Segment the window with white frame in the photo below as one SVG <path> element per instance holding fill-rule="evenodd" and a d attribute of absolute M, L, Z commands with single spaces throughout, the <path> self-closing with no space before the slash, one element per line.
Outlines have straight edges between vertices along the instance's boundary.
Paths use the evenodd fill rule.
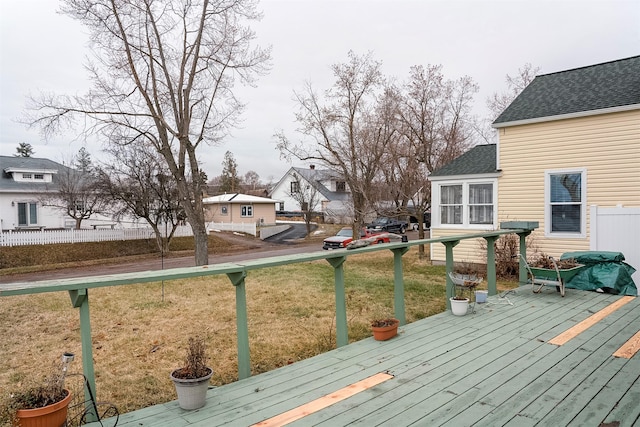
<path fill-rule="evenodd" d="M 493 185 L 489 183 L 484 183 L 482 184 L 469 184 L 469 195 L 468 199 L 469 203 L 469 224 L 493 224 Z"/>
<path fill-rule="evenodd" d="M 228 213 L 228 206 L 226 205 L 221 205 L 221 215 L 227 215 Z"/>
<path fill-rule="evenodd" d="M 37 208 L 37 203 L 29 202 L 20 202 L 17 204 L 18 208 L 18 226 L 26 226 L 37 225 L 38 221 Z"/>
<path fill-rule="evenodd" d="M 253 206 L 251 205 L 242 205 L 241 208 L 241 217 L 253 217 Z"/>
<path fill-rule="evenodd" d="M 444 183 L 437 185 L 433 208 L 435 212 L 439 212 L 439 224 L 445 226 L 457 226 L 475 228 L 486 228 L 494 225 L 496 208 L 496 181 L 492 179 L 488 181 L 472 181 Z"/>
<path fill-rule="evenodd" d="M 462 224 L 462 212 L 463 208 L 462 201 L 462 185 L 442 185 L 440 188 L 440 212 L 441 224 Z"/>
<path fill-rule="evenodd" d="M 567 236 L 573 235 L 583 237 L 586 233 L 586 181 L 585 177 L 586 171 L 582 170 L 550 171 L 545 172 L 545 228 L 550 235 Z"/>

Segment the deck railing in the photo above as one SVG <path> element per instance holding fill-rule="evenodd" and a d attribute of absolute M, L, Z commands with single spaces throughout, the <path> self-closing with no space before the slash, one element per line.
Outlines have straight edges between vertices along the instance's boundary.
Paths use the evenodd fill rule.
<path fill-rule="evenodd" d="M 203 266 L 118 274 L 103 276 L 94 276 L 66 279 L 0 284 L 0 297 L 51 292 L 65 291 L 69 293 L 73 307 L 79 309 L 83 372 L 95 396 L 95 387 L 89 303 L 89 289 L 112 286 L 129 285 L 167 280 L 220 275 L 226 275 L 236 290 L 236 300 L 237 344 L 239 379 L 250 377 L 250 360 L 248 322 L 245 283 L 248 271 L 277 266 L 307 262 L 325 259 L 334 269 L 336 312 L 336 336 L 338 347 L 348 345 L 348 333 L 343 265 L 349 256 L 370 252 L 385 250 L 392 250 L 394 258 L 394 307 L 395 317 L 399 319 L 403 326 L 406 322 L 404 296 L 403 264 L 402 257 L 412 246 L 439 243 L 444 244 L 446 249 L 446 286 L 447 308 L 450 309 L 449 298 L 454 295 L 454 286 L 449 275 L 454 269 L 453 249 L 461 240 L 483 238 L 487 243 L 487 278 L 489 295 L 496 295 L 496 276 L 494 242 L 502 235 L 515 234 L 519 236 L 521 259 L 526 259 L 525 237 L 536 227 L 530 228 L 514 228 L 488 232 L 370 246 L 352 250 L 321 251 L 265 258 L 234 263 L 214 264 Z M 520 261 L 520 283 L 526 282 L 526 266 Z"/>

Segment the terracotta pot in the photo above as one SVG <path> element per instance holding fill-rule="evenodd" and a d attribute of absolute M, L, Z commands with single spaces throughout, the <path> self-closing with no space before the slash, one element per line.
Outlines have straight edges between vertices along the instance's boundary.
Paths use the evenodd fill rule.
<path fill-rule="evenodd" d="M 380 327 L 372 327 L 372 331 L 373 333 L 374 339 L 380 341 L 384 341 L 389 339 L 397 335 L 397 329 L 399 324 L 399 320 L 393 318 L 394 322 L 392 325 Z"/>
<path fill-rule="evenodd" d="M 16 414 L 18 421 L 17 427 L 62 427 L 66 422 L 68 408 L 71 398 L 71 393 L 67 390 L 67 396 L 62 400 L 53 404 L 44 407 L 32 409 L 22 409 L 17 411 Z"/>

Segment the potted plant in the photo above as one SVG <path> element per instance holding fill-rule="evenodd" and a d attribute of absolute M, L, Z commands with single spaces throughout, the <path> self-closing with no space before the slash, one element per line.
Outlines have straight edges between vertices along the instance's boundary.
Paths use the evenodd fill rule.
<path fill-rule="evenodd" d="M 203 338 L 197 337 L 189 339 L 187 351 L 183 367 L 174 370 L 170 376 L 174 383 L 178 397 L 179 406 L 183 409 L 188 410 L 198 409 L 204 406 L 206 402 L 206 393 L 208 389 L 210 379 L 213 374 L 213 370 L 206 365 L 207 359 L 205 342 Z"/>
<path fill-rule="evenodd" d="M 399 324 L 399 320 L 391 317 L 386 318 L 378 319 L 371 321 L 371 328 L 373 333 L 374 339 L 380 341 L 384 341 L 392 338 L 397 335 L 397 331 Z"/>
<path fill-rule="evenodd" d="M 62 368 L 59 372 L 55 371 L 42 382 L 30 385 L 5 397 L 0 405 L 0 425 L 12 425 L 22 427 L 35 427 L 46 426 L 59 427 L 66 424 L 68 408 L 71 398 L 71 393 L 64 386 L 64 378 L 67 370 Z"/>
<path fill-rule="evenodd" d="M 461 316 L 466 315 L 469 307 L 470 298 L 464 295 L 467 291 L 471 296 L 483 279 L 479 274 L 478 269 L 473 265 L 469 263 L 462 263 L 456 267 L 455 270 L 449 275 L 454 285 L 454 296 L 450 298 L 451 310 L 454 315 Z"/>

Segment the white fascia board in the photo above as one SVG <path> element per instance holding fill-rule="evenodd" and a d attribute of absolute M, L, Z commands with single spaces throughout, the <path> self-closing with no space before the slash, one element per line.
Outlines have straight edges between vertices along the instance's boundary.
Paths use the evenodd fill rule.
<path fill-rule="evenodd" d="M 629 111 L 640 109 L 640 104 L 632 104 L 630 105 L 620 106 L 594 110 L 584 111 L 572 113 L 550 116 L 540 117 L 501 123 L 496 124 L 492 124 L 492 127 L 498 129 L 506 127 L 554 121 L 575 118 L 586 117 L 605 114 Z"/>
<path fill-rule="evenodd" d="M 42 169 L 26 168 L 22 168 L 11 167 L 3 169 L 7 173 L 24 173 L 47 174 L 57 174 L 59 170 L 55 169 Z"/>
<path fill-rule="evenodd" d="M 499 178 L 501 174 L 499 172 L 495 173 L 480 174 L 464 175 L 458 175 L 436 176 L 429 176 L 429 181 L 435 182 L 440 181 L 452 181 L 473 180 L 492 179 Z"/>

